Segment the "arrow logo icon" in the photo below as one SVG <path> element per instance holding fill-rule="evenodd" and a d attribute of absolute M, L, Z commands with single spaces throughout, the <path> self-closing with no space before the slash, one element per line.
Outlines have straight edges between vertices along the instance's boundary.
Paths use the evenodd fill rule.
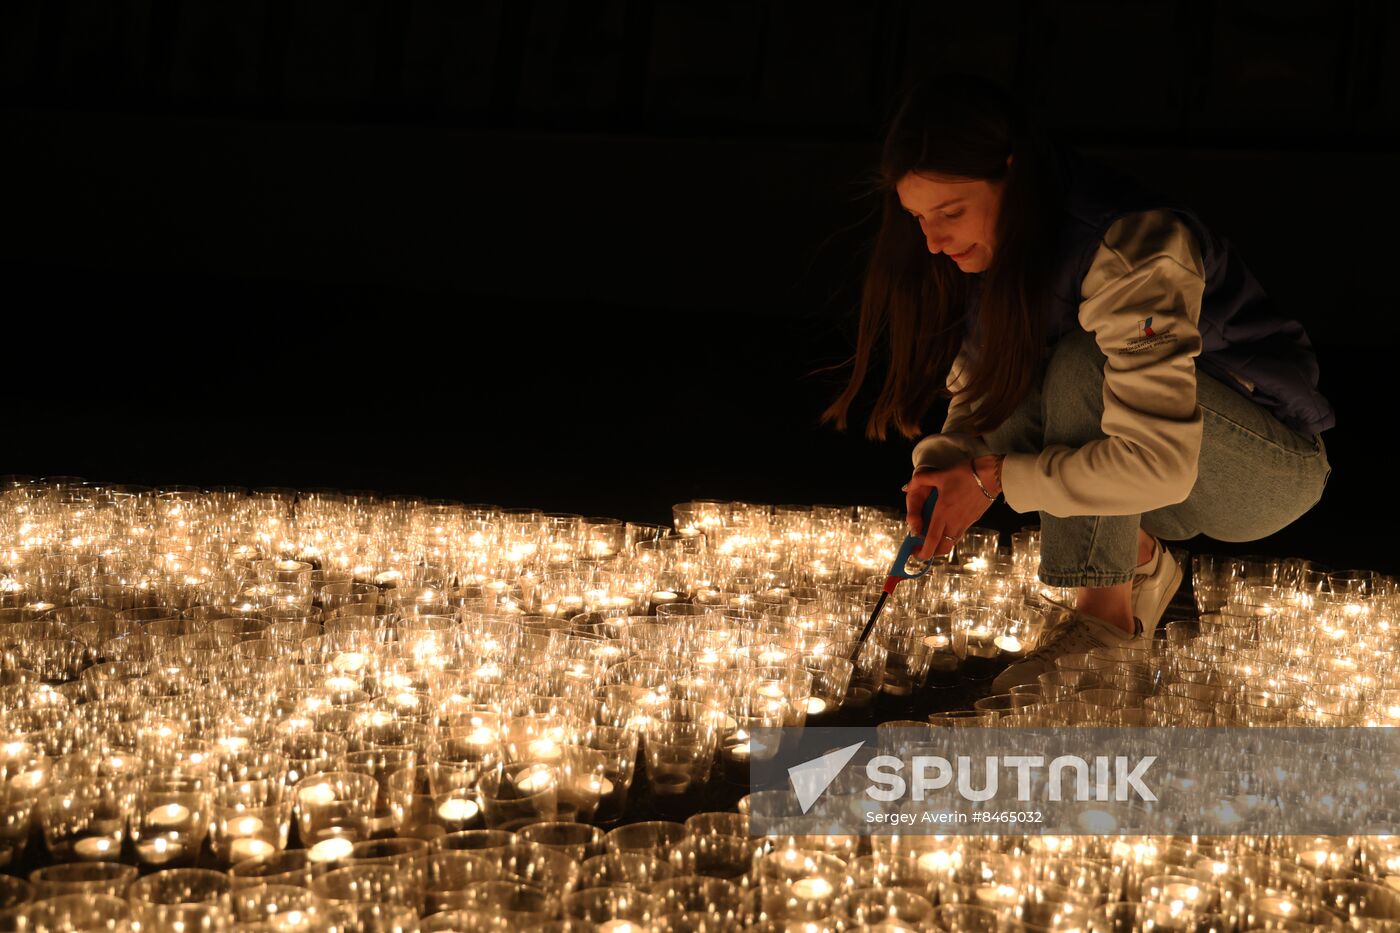
<path fill-rule="evenodd" d="M 863 741 L 837 750 L 787 769 L 802 812 L 806 814 L 865 743 Z"/>

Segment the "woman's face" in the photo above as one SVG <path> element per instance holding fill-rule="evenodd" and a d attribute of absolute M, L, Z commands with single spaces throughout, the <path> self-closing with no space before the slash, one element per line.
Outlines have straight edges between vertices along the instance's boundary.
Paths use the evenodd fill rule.
<path fill-rule="evenodd" d="M 989 267 L 996 247 L 996 228 L 1004 182 L 962 178 L 909 172 L 895 186 L 901 205 L 919 225 L 931 254 L 945 253 L 965 273 L 983 272 Z"/>

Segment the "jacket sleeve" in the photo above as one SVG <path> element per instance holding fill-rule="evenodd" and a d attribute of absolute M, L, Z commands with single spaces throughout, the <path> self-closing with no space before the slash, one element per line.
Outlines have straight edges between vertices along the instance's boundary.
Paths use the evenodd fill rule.
<path fill-rule="evenodd" d="M 947 415 L 941 433 L 923 438 L 914 449 L 913 460 L 916 470 L 943 469 L 991 452 L 980 436 L 970 433 L 966 427 L 966 422 L 973 410 L 973 399 L 965 389 L 968 378 L 968 354 L 965 345 L 953 362 L 945 384 L 951 394 Z"/>
<path fill-rule="evenodd" d="M 951 395 L 947 415 L 942 429 L 944 433 L 962 433 L 966 422 L 973 410 L 973 400 L 966 390 L 966 384 L 969 378 L 968 367 L 968 352 L 965 345 L 957 355 L 951 366 L 946 382 L 946 386 Z"/>
<path fill-rule="evenodd" d="M 1043 511 L 1056 516 L 1136 514 L 1184 501 L 1195 484 L 1202 436 L 1202 417 L 1196 401 L 1196 359 L 1202 347 L 1198 325 L 1205 279 L 1199 247 L 1185 223 L 1167 210 L 1126 215 L 1109 228 L 1082 284 L 1079 324 L 1094 337 L 1105 357 L 1101 430 L 1105 436 L 1075 448 L 1055 444 L 1037 453 L 1008 453 L 1002 467 L 1003 492 L 1009 505 L 1018 512 Z"/>

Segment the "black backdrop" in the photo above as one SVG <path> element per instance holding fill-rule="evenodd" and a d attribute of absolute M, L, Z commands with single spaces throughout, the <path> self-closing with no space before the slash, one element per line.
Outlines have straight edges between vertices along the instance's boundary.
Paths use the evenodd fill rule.
<path fill-rule="evenodd" d="M 1340 425 L 1325 436 L 1336 472 L 1321 505 L 1267 542 L 1194 548 L 1304 555 L 1335 566 L 1400 570 L 1389 536 L 1397 511 L 1387 494 L 1390 348 L 1399 335 L 1387 219 L 1396 215 L 1399 12 L 1382 2 L 1054 2 L 850 4 L 364 0 L 15 0 L 0 6 L 0 100 L 10 182 L 0 225 L 0 272 L 6 284 L 5 471 L 125 482 L 347 487 L 665 521 L 671 503 L 698 496 L 773 502 L 899 503 L 909 444 L 871 444 L 816 424 L 836 380 L 811 372 L 845 357 L 873 202 L 860 196 L 895 89 L 908 74 L 959 67 L 992 76 L 1021 91 L 1047 126 L 1096 155 L 1190 199 L 1235 242 L 1267 286 L 1314 336 Z M 986 521 L 1008 530 L 1035 519 L 997 506 Z"/>

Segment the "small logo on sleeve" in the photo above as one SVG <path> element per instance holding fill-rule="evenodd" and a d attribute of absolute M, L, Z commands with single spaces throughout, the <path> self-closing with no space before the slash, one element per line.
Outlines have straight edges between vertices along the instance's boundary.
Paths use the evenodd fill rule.
<path fill-rule="evenodd" d="M 1168 326 L 1163 330 L 1157 330 L 1153 328 L 1154 317 L 1150 316 L 1137 321 L 1138 336 L 1128 340 L 1122 352 L 1130 354 L 1142 353 L 1176 341 L 1176 337 Z"/>

